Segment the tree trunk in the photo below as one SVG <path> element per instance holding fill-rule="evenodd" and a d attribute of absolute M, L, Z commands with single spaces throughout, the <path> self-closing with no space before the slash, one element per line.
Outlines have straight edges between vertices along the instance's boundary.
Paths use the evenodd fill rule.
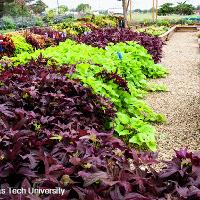
<path fill-rule="evenodd" d="M 154 11 L 155 7 L 155 2 L 156 1 L 152 0 L 152 18 L 154 22 L 155 18 L 155 9 Z"/>
<path fill-rule="evenodd" d="M 130 0 L 130 20 L 132 23 L 132 0 Z"/>
<path fill-rule="evenodd" d="M 125 27 L 127 27 L 127 8 L 128 4 L 127 0 L 122 0 L 123 12 L 125 23 Z"/>
<path fill-rule="evenodd" d="M 4 7 L 4 1 L 2 0 L 0 0 L 0 18 L 3 17 Z"/>
<path fill-rule="evenodd" d="M 156 22 L 158 18 L 158 0 L 156 0 Z"/>

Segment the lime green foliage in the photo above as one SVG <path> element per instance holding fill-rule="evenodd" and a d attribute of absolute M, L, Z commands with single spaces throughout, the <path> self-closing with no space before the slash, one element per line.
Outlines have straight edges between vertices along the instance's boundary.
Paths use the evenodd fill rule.
<path fill-rule="evenodd" d="M 24 37 L 20 35 L 14 35 L 16 36 L 12 36 L 11 38 L 15 46 L 15 48 L 14 55 L 17 56 L 15 55 L 20 54 L 24 52 L 30 53 L 34 52 L 34 51 L 31 45 L 27 43 Z"/>
<path fill-rule="evenodd" d="M 56 47 L 51 47 L 44 50 L 38 50 L 32 54 L 24 53 L 11 59 L 16 64 L 14 65 L 25 63 L 32 57 L 36 59 L 41 52 L 44 57 L 51 57 L 49 64 L 55 63 L 60 64 L 76 64 L 76 72 L 72 75 L 67 75 L 73 79 L 78 79 L 85 84 L 84 85 L 92 88 L 94 92 L 110 99 L 114 104 L 117 110 L 117 115 L 113 124 L 109 126 L 114 126 L 116 133 L 124 138 L 124 140 L 144 148 L 148 148 L 152 150 L 156 150 L 155 129 L 148 122 L 162 122 L 165 118 L 161 115 L 156 113 L 141 99 L 146 92 L 145 90 L 147 86 L 147 78 L 154 78 L 166 76 L 166 69 L 160 65 L 155 64 L 151 57 L 143 47 L 134 42 L 120 43 L 115 45 L 111 44 L 105 49 L 96 48 L 82 44 L 78 44 L 72 40 L 68 40 Z M 107 81 L 95 75 L 105 69 L 109 72 L 115 72 L 126 79 L 128 83 L 129 92 L 124 90 L 112 81 Z M 122 60 L 119 60 L 117 52 L 120 52 L 122 56 Z"/>
<path fill-rule="evenodd" d="M 60 31 L 66 32 L 68 34 L 74 36 L 72 35 L 76 35 L 83 34 L 85 32 L 91 31 L 89 30 L 91 29 L 86 26 L 83 26 L 83 23 L 81 22 L 64 22 L 53 26 L 53 29 Z"/>
<path fill-rule="evenodd" d="M 145 89 L 148 91 L 153 92 L 164 92 L 168 91 L 168 87 L 167 89 L 166 85 L 162 84 L 148 83 Z"/>
<path fill-rule="evenodd" d="M 71 20 L 72 21 L 67 20 L 61 23 L 51 26 L 56 30 L 66 32 L 67 34 L 71 36 L 75 36 L 83 33 L 86 32 L 90 31 L 95 28 L 108 27 L 116 27 L 117 25 L 117 20 L 115 17 L 107 16 L 94 16 L 96 17 L 92 17 L 82 18 L 86 20 L 81 21 Z"/>
<path fill-rule="evenodd" d="M 159 19 L 161 20 L 157 20 L 156 23 L 157 26 L 161 26 L 170 27 L 171 25 L 170 20 L 164 19 Z"/>
<path fill-rule="evenodd" d="M 154 25 L 147 27 L 138 29 L 139 32 L 144 32 L 150 35 L 157 36 L 159 36 L 163 34 L 169 30 L 169 28 L 165 26 L 155 26 Z"/>
<path fill-rule="evenodd" d="M 117 19 L 113 17 L 109 16 L 95 16 L 94 20 L 93 18 L 92 21 L 93 23 L 99 27 L 105 27 L 109 26 L 110 27 L 116 27 L 117 25 Z"/>

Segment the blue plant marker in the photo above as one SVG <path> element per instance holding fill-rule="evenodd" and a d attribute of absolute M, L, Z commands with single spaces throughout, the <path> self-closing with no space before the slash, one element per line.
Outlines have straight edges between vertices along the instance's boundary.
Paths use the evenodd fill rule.
<path fill-rule="evenodd" d="M 0 46 L 0 52 L 3 52 L 3 48 L 1 43 Z"/>
<path fill-rule="evenodd" d="M 118 55 L 118 59 L 121 60 L 122 60 L 122 54 L 119 52 L 117 52 Z"/>
<path fill-rule="evenodd" d="M 3 40 L 0 40 L 0 52 L 3 52 L 4 51 L 3 46 L 2 42 L 3 44 Z"/>

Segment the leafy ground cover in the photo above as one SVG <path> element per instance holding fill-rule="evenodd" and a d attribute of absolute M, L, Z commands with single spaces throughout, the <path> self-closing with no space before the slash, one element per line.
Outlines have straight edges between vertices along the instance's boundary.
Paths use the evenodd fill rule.
<path fill-rule="evenodd" d="M 56 31 L 50 28 L 34 28 L 36 27 L 30 29 L 30 31 L 20 32 L 7 34 L 7 38 L 14 36 L 22 36 L 26 38 L 26 42 L 32 45 L 33 49 L 41 49 L 57 45 L 61 42 L 65 41 L 68 37 L 81 43 L 85 43 L 97 47 L 105 48 L 109 43 L 116 43 L 130 41 L 135 41 L 146 48 L 149 54 L 151 54 L 156 63 L 160 61 L 162 54 L 162 47 L 163 43 L 159 38 L 151 36 L 147 34 L 134 32 L 128 29 L 121 29 L 111 28 L 103 29 L 105 28 L 99 29 L 93 29 L 93 31 L 86 34 L 85 32 L 81 35 L 75 37 L 69 34 L 62 32 Z M 28 48 L 28 44 L 24 44 L 24 40 L 22 46 L 26 49 Z M 15 53 L 16 56 L 16 52 L 23 52 L 17 50 Z M 22 43 L 22 37 L 19 42 Z M 12 55 L 12 51 L 11 53 L 8 55 Z M 14 41 L 18 44 L 16 40 Z M 12 43 L 11 37 L 10 40 Z M 9 54 L 4 54 L 7 55 Z"/>
<path fill-rule="evenodd" d="M 131 41 L 135 41 L 139 43 L 141 45 L 148 50 L 148 53 L 153 56 L 152 57 L 156 63 L 159 62 L 162 56 L 162 49 L 163 43 L 160 38 L 147 35 L 143 33 L 140 33 L 134 32 L 129 29 L 109 28 L 101 28 L 103 29 L 98 29 L 88 33 L 80 36 L 76 39 L 78 43 L 83 43 L 94 46 L 95 47 L 105 48 L 109 43 L 113 43 L 115 44 L 121 42 Z"/>
<path fill-rule="evenodd" d="M 96 16 L 92 17 L 89 17 L 78 19 L 74 21 L 65 21 L 63 22 L 52 26 L 53 28 L 53 29 L 64 32 L 71 36 L 75 36 L 83 34 L 86 32 L 89 32 L 98 28 L 107 27 L 117 27 L 117 18 L 109 16 Z"/>
<path fill-rule="evenodd" d="M 60 32 L 58 36 L 58 32 L 50 29 L 49 28 L 47 32 L 47 29 L 39 28 L 32 28 L 31 31 L 29 30 L 14 32 L 7 33 L 6 36 L 11 38 L 9 39 L 13 41 L 15 48 L 15 56 L 18 54 L 25 52 L 29 52 L 30 53 L 34 51 L 36 49 L 43 49 L 52 46 L 58 45 L 60 41 L 64 41 L 65 39 L 62 38 L 61 40 L 60 36 Z M 36 31 L 39 34 L 35 34 Z M 55 33 L 55 35 L 52 34 Z"/>
<path fill-rule="evenodd" d="M 17 56 L 15 55 L 20 54 L 24 52 L 31 53 L 35 52 L 34 51 L 34 50 L 31 44 L 27 43 L 25 38 L 23 36 L 19 35 L 13 35 L 15 36 L 11 36 L 11 40 L 13 41 L 15 47 L 14 56 Z"/>
<path fill-rule="evenodd" d="M 72 23 L 70 22 L 65 22 L 52 26 L 53 29 L 64 32 L 71 36 L 81 35 L 82 34 L 86 32 L 88 32 L 97 28 L 98 27 L 94 24 L 89 22 L 83 22 L 79 21 L 77 22 Z"/>
<path fill-rule="evenodd" d="M 64 40 L 60 40 L 60 38 L 54 37 L 56 38 L 52 39 L 50 34 L 47 38 L 45 35 L 34 34 L 26 31 L 27 32 L 15 32 L 9 33 L 5 35 L 0 35 L 0 39 L 2 40 L 0 50 L 0 57 L 6 56 L 10 57 L 15 56 L 24 52 L 31 53 L 33 53 L 35 49 L 41 49 L 45 48 L 59 44 L 59 41 L 64 41 L 65 39 Z"/>
<path fill-rule="evenodd" d="M 92 18 L 91 19 L 90 21 L 100 28 L 107 27 L 117 27 L 118 25 L 118 18 L 114 16 L 109 16 L 103 15 L 105 16 L 96 16 Z"/>
<path fill-rule="evenodd" d="M 163 34 L 169 30 L 169 28 L 164 26 L 155 26 L 153 25 L 148 27 L 142 28 L 136 30 L 140 32 L 146 33 L 153 36 L 159 36 Z"/>
<path fill-rule="evenodd" d="M 32 187 L 42 189 L 60 187 L 66 190 L 63 196 L 46 194 L 35 196 L 31 194 L 23 195 L 2 194 L 1 197 L 5 199 L 27 198 L 32 199 L 63 199 L 114 200 L 118 199 L 133 200 L 160 200 L 169 198 L 194 200 L 199 198 L 199 183 L 200 155 L 183 150 L 177 151 L 173 159 L 167 163 L 166 167 L 159 172 L 154 171 L 150 164 L 157 163 L 155 159 L 155 154 L 149 153 L 139 153 L 129 148 L 120 140 L 113 136 L 113 131 L 106 131 L 104 125 L 105 121 L 111 121 L 115 115 L 115 109 L 108 99 L 103 98 L 92 93 L 91 89 L 84 87 L 80 82 L 68 79 L 65 75 L 73 67 L 69 65 L 64 65 L 60 67 L 47 66 L 47 60 L 41 57 L 35 61 L 31 61 L 25 65 L 14 67 L 10 67 L 0 75 L 1 86 L 0 87 L 0 145 L 0 184 L 1 188 L 6 188 L 10 187 L 19 188 L 28 188 Z M 97 76 L 108 75 L 105 71 Z"/>
<path fill-rule="evenodd" d="M 79 79 L 86 86 L 92 88 L 93 92 L 107 98 L 109 98 L 117 110 L 117 114 L 114 123 L 107 124 L 108 127 L 115 127 L 115 130 L 118 135 L 124 138 L 124 140 L 142 148 L 147 148 L 152 150 L 156 150 L 155 129 L 148 122 L 162 122 L 165 118 L 161 115 L 156 113 L 141 99 L 148 89 L 147 78 L 154 78 L 166 76 L 166 70 L 160 64 L 155 64 L 151 57 L 143 47 L 133 42 L 121 43 L 115 45 L 111 44 L 105 49 L 96 48 L 83 44 L 79 44 L 68 39 L 66 42 L 62 43 L 58 46 L 36 51 L 32 54 L 24 53 L 12 58 L 12 62 L 16 65 L 21 64 L 25 64 L 32 58 L 36 59 L 41 53 L 45 58 L 50 58 L 48 62 L 49 65 L 56 64 L 56 65 L 69 64 L 73 65 L 67 76 L 72 79 Z"/>

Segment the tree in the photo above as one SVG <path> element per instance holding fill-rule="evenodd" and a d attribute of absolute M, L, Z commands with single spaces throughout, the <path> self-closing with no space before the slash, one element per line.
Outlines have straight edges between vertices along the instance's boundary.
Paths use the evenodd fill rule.
<path fill-rule="evenodd" d="M 4 5 L 4 13 L 2 14 L 11 16 L 15 17 L 22 16 L 27 16 L 29 12 L 28 9 L 28 7 L 23 4 L 19 4 L 18 2 L 14 2 L 10 3 L 9 2 L 5 2 Z"/>
<path fill-rule="evenodd" d="M 30 9 L 33 10 L 34 13 L 36 14 L 40 14 L 45 11 L 45 10 L 47 7 L 47 6 L 43 1 L 39 0 L 37 0 L 34 4 L 30 5 Z"/>
<path fill-rule="evenodd" d="M 161 5 L 159 9 L 158 10 L 158 15 L 164 15 L 165 16 L 166 15 L 173 14 L 175 9 L 176 8 L 174 8 L 172 3 L 164 3 L 166 4 Z"/>
<path fill-rule="evenodd" d="M 62 5 L 58 7 L 59 11 L 60 14 L 64 14 L 69 10 L 67 6 L 63 5 Z"/>
<path fill-rule="evenodd" d="M 138 13 L 142 13 L 143 11 L 140 9 L 135 9 L 134 12 Z"/>
<path fill-rule="evenodd" d="M 178 4 L 175 8 L 175 12 L 176 14 L 185 15 L 190 15 L 194 14 L 195 7 L 191 4 L 187 4 L 186 1 L 184 2 L 178 3 Z"/>
<path fill-rule="evenodd" d="M 91 11 L 91 6 L 89 4 L 85 4 L 81 3 L 83 4 L 79 4 L 76 9 L 77 10 L 75 11 L 82 12 L 86 13 Z"/>
<path fill-rule="evenodd" d="M 47 11 L 46 14 L 46 16 L 42 19 L 47 23 L 48 23 L 52 21 L 56 15 L 57 14 L 57 10 L 55 9 L 51 9 Z"/>

